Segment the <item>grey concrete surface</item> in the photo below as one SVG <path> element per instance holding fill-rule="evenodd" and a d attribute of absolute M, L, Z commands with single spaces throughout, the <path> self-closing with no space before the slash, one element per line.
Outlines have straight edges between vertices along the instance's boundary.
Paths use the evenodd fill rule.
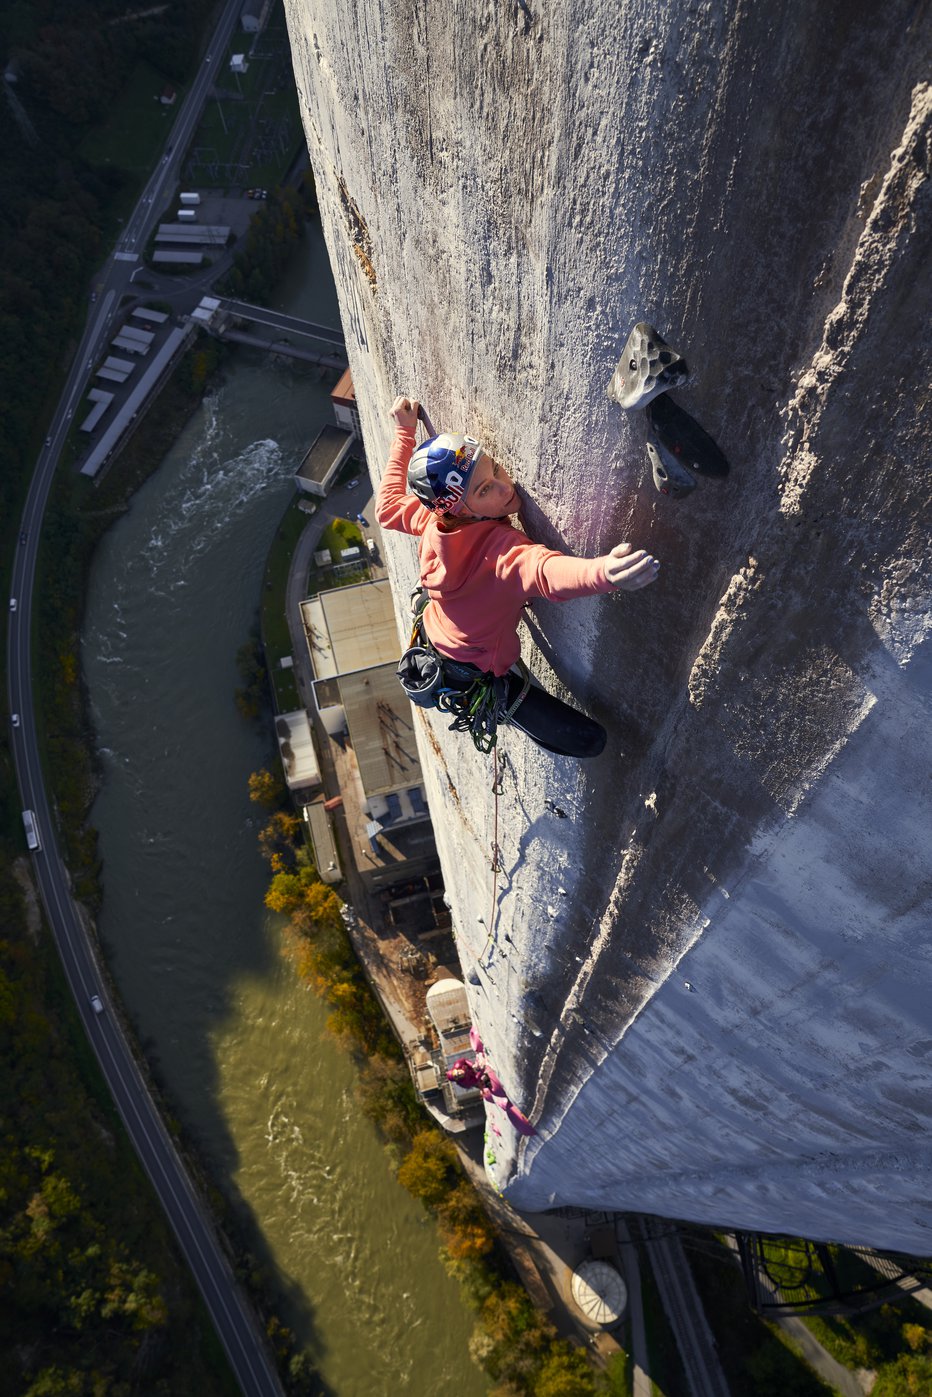
<path fill-rule="evenodd" d="M 474 1016 L 509 1094 L 537 1123 L 537 1137 L 505 1142 L 494 1180 L 522 1210 L 571 1203 L 928 1252 L 932 1235 L 932 1074 L 929 840 L 929 525 L 927 489 L 930 180 L 929 8 L 908 1 L 746 6 L 727 0 L 686 8 L 669 0 L 506 6 L 365 0 L 350 11 L 331 0 L 286 0 L 295 69 L 370 462 L 386 458 L 394 393 L 421 396 L 439 429 L 470 428 L 517 477 L 527 530 L 545 542 L 591 557 L 626 538 L 662 558 L 660 581 L 638 594 L 532 607 L 524 652 L 544 685 L 569 692 L 610 730 L 607 753 L 588 765 L 556 760 L 510 733 L 497 808 L 488 763 L 431 716 L 418 721 L 430 804 L 464 958 L 479 956 L 492 894 L 491 844 L 500 848 L 494 981 L 470 991 Z M 609 402 L 604 390 L 632 325 L 645 317 L 689 359 L 694 377 L 677 396 L 724 448 L 733 470 L 677 502 L 658 496 L 646 472 L 644 417 Z M 383 549 L 401 610 L 417 571 L 412 541 L 392 535 Z M 541 1038 L 527 1031 L 524 1008 L 529 994 L 550 1014 Z"/>

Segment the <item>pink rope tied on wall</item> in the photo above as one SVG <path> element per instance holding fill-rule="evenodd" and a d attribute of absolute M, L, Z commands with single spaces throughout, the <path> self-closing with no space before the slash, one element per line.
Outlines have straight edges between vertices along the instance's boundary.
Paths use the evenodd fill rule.
<path fill-rule="evenodd" d="M 527 1118 L 509 1099 L 500 1080 L 486 1058 L 482 1041 L 474 1026 L 470 1031 L 470 1042 L 476 1054 L 474 1061 L 463 1058 L 457 1059 L 446 1073 L 448 1080 L 465 1089 L 478 1089 L 484 1100 L 494 1103 L 506 1114 L 517 1131 L 523 1136 L 532 1136 L 537 1133 Z"/>

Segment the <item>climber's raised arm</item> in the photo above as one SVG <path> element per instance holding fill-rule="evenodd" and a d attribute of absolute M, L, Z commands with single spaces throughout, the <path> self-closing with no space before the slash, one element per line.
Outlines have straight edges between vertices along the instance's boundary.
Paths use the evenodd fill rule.
<path fill-rule="evenodd" d="M 400 395 L 393 404 L 390 414 L 396 422 L 396 430 L 388 461 L 376 496 L 375 515 L 380 527 L 418 535 L 422 534 L 431 517 L 430 511 L 407 489 L 407 469 L 415 444 L 418 403 Z"/>

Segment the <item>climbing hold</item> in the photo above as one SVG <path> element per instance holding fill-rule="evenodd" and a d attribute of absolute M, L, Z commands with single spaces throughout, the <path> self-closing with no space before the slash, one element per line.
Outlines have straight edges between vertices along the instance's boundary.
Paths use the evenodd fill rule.
<path fill-rule="evenodd" d="M 689 413 L 667 396 L 650 403 L 647 411 L 653 439 L 690 470 L 707 477 L 722 478 L 729 473 L 729 462 L 714 440 Z"/>
<path fill-rule="evenodd" d="M 665 447 L 648 442 L 647 447 L 648 458 L 652 472 L 654 485 L 660 493 L 675 499 L 685 497 L 695 488 L 696 480 L 689 472 Z"/>
<path fill-rule="evenodd" d="M 468 983 L 474 986 L 481 986 L 481 982 L 478 970 L 473 966 L 467 973 L 466 978 Z"/>
<path fill-rule="evenodd" d="M 643 408 L 661 393 L 684 384 L 690 375 L 686 360 L 662 339 L 656 330 L 645 322 L 638 322 L 630 333 L 607 390 L 607 395 L 625 409 Z"/>

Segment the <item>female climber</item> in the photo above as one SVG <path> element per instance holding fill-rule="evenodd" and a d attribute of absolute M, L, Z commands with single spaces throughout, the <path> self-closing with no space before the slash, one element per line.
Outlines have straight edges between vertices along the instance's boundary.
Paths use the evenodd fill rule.
<path fill-rule="evenodd" d="M 425 650 L 439 659 L 444 692 L 483 684 L 494 700 L 495 718 L 519 727 L 548 750 L 578 757 L 599 755 L 605 743 L 605 729 L 583 714 L 529 684 L 529 679 L 511 671 L 521 655 L 518 628 L 524 606 L 536 597 L 555 602 L 617 590 L 634 591 L 650 584 L 658 576 L 659 562 L 648 553 L 621 542 L 605 555 L 591 559 L 575 558 L 533 542 L 508 519 L 521 508 L 516 488 L 504 470 L 474 438 L 443 433 L 414 448 L 419 404 L 403 396 L 395 399 L 391 411 L 397 430 L 375 503 L 379 526 L 419 536 L 420 583 L 427 600 L 419 614 L 420 638 Z"/>

